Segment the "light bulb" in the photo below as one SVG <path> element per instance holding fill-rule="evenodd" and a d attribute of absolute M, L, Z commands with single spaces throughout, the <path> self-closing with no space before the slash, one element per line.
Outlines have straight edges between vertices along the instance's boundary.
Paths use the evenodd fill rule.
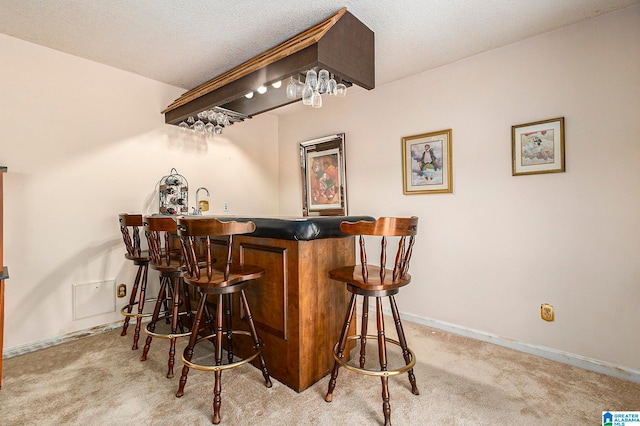
<path fill-rule="evenodd" d="M 267 87 L 265 86 L 260 86 L 257 90 L 257 91 L 259 94 L 263 94 L 266 93 L 267 89 Z"/>
<path fill-rule="evenodd" d="M 253 92 L 250 92 L 246 94 L 245 97 L 249 99 L 251 99 L 253 96 Z"/>
<path fill-rule="evenodd" d="M 272 87 L 276 89 L 280 88 L 282 83 L 281 81 L 277 81 L 277 82 L 272 83 Z"/>

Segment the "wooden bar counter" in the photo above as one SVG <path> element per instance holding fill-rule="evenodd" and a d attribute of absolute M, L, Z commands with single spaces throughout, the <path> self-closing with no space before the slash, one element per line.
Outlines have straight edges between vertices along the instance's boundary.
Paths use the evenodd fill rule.
<path fill-rule="evenodd" d="M 253 234 L 235 237 L 234 250 L 245 263 L 258 265 L 265 269 L 264 277 L 249 285 L 246 292 L 258 332 L 264 343 L 264 355 L 270 375 L 298 392 L 307 388 L 330 372 L 334 362 L 332 348 L 339 339 L 349 297 L 343 286 L 331 281 L 328 276 L 328 270 L 354 262 L 355 252 L 354 237 L 340 233 L 339 224 L 344 220 L 374 220 L 368 216 L 311 217 L 299 218 L 255 218 L 220 216 L 220 220 L 254 221 L 257 229 Z M 243 313 L 236 299 L 233 306 L 234 328 L 245 328 L 246 322 L 242 320 Z M 234 352 L 243 355 L 251 352 L 250 343 L 244 339 L 234 339 Z M 221 244 L 219 258 L 224 258 Z"/>

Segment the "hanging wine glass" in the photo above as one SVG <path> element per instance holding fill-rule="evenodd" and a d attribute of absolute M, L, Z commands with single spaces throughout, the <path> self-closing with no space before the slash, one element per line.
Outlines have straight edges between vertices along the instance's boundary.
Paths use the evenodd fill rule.
<path fill-rule="evenodd" d="M 318 74 L 317 87 L 317 91 L 321 94 L 326 93 L 328 88 L 329 74 L 328 70 L 322 69 L 321 69 Z"/>
<path fill-rule="evenodd" d="M 318 90 L 314 90 L 313 93 L 311 105 L 314 108 L 318 108 L 322 107 L 322 97 Z"/>
<path fill-rule="evenodd" d="M 203 132 L 204 130 L 204 124 L 201 120 L 197 120 L 193 125 L 193 129 L 198 132 Z"/>
<path fill-rule="evenodd" d="M 214 131 L 214 125 L 210 122 L 204 126 L 205 133 L 212 134 Z"/>
<path fill-rule="evenodd" d="M 312 90 L 315 90 L 317 83 L 317 74 L 315 70 L 312 69 L 307 71 L 305 81 L 305 85 L 309 85 Z"/>
<path fill-rule="evenodd" d="M 300 78 L 300 74 L 298 74 L 298 77 L 296 85 L 296 96 L 300 96 L 302 95 L 302 91 L 304 87 L 304 85 L 301 81 Z"/>
<path fill-rule="evenodd" d="M 336 95 L 340 97 L 342 97 L 346 96 L 347 88 L 345 84 L 341 83 L 338 83 L 336 87 Z"/>
<path fill-rule="evenodd" d="M 306 82 L 302 91 L 302 101 L 304 105 L 311 105 L 314 93 L 314 92 L 313 88 L 308 84 Z"/>
<path fill-rule="evenodd" d="M 293 76 L 291 76 L 286 88 L 286 95 L 288 99 L 295 99 L 297 95 L 297 85 L 293 78 Z"/>
<path fill-rule="evenodd" d="M 327 93 L 330 95 L 336 95 L 337 89 L 337 85 L 336 81 L 333 76 L 332 74 L 331 77 L 328 81 L 327 86 Z"/>

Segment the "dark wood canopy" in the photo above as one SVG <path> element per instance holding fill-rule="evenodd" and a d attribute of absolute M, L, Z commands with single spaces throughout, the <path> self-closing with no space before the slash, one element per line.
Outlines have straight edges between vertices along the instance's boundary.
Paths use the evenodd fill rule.
<path fill-rule="evenodd" d="M 288 99 L 285 92 L 286 78 L 302 75 L 309 69 L 325 69 L 334 74 L 337 81 L 341 81 L 347 85 L 355 84 L 369 90 L 375 87 L 374 33 L 343 7 L 336 14 L 280 44 L 187 92 L 177 99 L 163 111 L 166 123 L 176 125 L 190 116 L 195 116 L 198 112 L 215 107 L 221 107 L 248 117 L 297 101 Z M 283 86 L 279 89 L 270 89 L 264 94 L 248 99 L 244 95 L 255 90 L 262 85 L 268 85 L 277 81 L 283 81 Z"/>

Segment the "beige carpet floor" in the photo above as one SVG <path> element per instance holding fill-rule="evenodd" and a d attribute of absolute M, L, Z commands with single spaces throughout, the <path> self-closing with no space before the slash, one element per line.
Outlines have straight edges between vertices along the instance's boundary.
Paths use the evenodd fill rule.
<path fill-rule="evenodd" d="M 405 327 L 408 341 L 418 360 L 415 369 L 420 395 L 412 395 L 406 375 L 391 377 L 390 382 L 392 424 L 397 425 L 600 425 L 603 410 L 640 410 L 640 385 L 518 352 L 502 347 L 406 322 Z M 132 336 L 121 337 L 116 330 L 7 359 L 4 363 L 4 378 L 0 396 L 0 425 L 211 425 L 213 385 L 213 373 L 191 370 L 184 397 L 177 399 L 175 395 L 182 364 L 178 357 L 175 379 L 166 379 L 168 341 L 155 338 L 148 361 L 138 361 L 142 348 L 135 352 L 130 349 Z M 328 376 L 305 391 L 297 393 L 274 379 L 272 389 L 266 388 L 259 370 L 249 365 L 222 374 L 222 425 L 383 425 L 379 378 L 361 376 L 341 368 L 332 403 L 326 403 L 323 398 L 327 388 Z M 391 362 L 402 362 L 397 353 L 393 354 Z M 374 348 L 368 352 L 375 356 Z"/>

